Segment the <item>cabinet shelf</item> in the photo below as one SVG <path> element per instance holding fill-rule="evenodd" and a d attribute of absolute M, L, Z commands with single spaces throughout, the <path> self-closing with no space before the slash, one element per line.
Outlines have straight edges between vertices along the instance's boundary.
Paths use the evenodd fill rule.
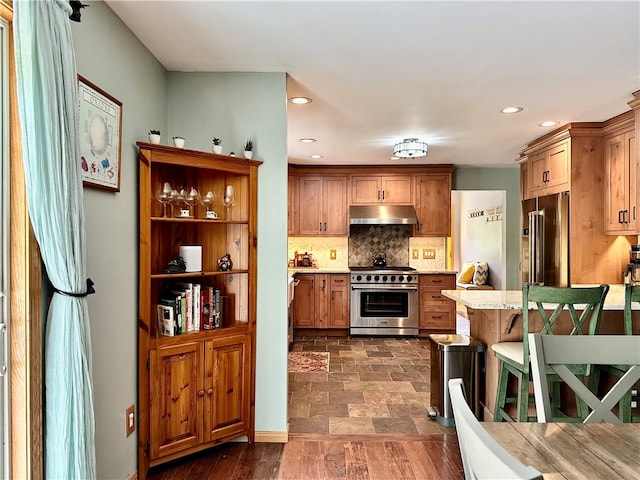
<path fill-rule="evenodd" d="M 230 335 L 246 334 L 249 327 L 246 323 L 240 322 L 233 322 L 232 324 L 211 330 L 205 330 L 197 332 L 189 332 L 174 336 L 158 336 L 160 337 L 150 339 L 150 348 L 158 348 L 176 345 L 180 345 L 185 342 L 209 340 L 226 337 Z"/>
<path fill-rule="evenodd" d="M 149 219 L 153 222 L 180 223 L 201 223 L 214 225 L 218 224 L 220 225 L 224 225 L 228 224 L 231 225 L 235 224 L 244 225 L 248 224 L 248 221 L 238 220 L 225 220 L 217 219 L 195 218 L 164 217 L 152 217 Z"/>
<path fill-rule="evenodd" d="M 229 271 L 211 271 L 193 272 L 189 272 L 174 274 L 165 273 L 155 274 L 150 275 L 151 280 L 160 279 L 176 279 L 195 278 L 199 278 L 215 276 L 219 276 L 241 274 L 246 274 L 250 272 L 247 270 L 233 270 Z"/>

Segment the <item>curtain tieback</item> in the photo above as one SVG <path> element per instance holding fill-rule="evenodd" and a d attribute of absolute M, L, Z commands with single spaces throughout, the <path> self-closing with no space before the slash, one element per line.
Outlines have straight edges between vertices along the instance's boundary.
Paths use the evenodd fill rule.
<path fill-rule="evenodd" d="M 86 292 L 82 293 L 76 293 L 66 292 L 58 289 L 54 286 L 52 286 L 53 290 L 57 293 L 63 295 L 74 297 L 85 297 L 91 294 L 95 294 L 94 283 L 90 278 L 87 278 L 86 283 L 87 287 Z"/>

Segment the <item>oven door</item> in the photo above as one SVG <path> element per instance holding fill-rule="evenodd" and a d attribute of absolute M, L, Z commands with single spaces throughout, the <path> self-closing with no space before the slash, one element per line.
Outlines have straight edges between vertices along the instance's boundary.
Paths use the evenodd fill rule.
<path fill-rule="evenodd" d="M 418 299 L 417 286 L 405 286 L 357 285 L 351 285 L 351 307 L 350 324 L 351 328 L 418 328 Z"/>

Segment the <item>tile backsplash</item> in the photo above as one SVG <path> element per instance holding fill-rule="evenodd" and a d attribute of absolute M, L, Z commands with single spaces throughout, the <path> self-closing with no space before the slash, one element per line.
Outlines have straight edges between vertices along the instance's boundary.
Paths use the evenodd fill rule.
<path fill-rule="evenodd" d="M 447 239 L 443 237 L 410 237 L 410 226 L 375 226 L 353 225 L 350 231 L 350 237 L 288 237 L 288 258 L 292 260 L 295 252 L 302 253 L 306 252 L 311 253 L 319 268 L 328 268 L 345 269 L 351 266 L 372 266 L 372 256 L 381 251 L 387 252 L 387 264 L 391 266 L 401 266 L 408 265 L 421 271 L 438 271 L 446 269 L 447 261 Z M 423 249 L 431 249 L 435 251 L 435 259 L 423 259 Z M 415 248 L 418 252 L 419 259 L 412 258 L 412 252 Z M 336 258 L 331 260 L 331 250 L 336 250 Z"/>

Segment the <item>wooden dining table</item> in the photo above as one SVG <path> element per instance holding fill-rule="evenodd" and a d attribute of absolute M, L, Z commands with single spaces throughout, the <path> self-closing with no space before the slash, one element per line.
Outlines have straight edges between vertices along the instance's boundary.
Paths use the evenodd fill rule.
<path fill-rule="evenodd" d="M 640 479 L 640 423 L 615 424 L 603 423 L 586 424 L 576 423 L 509 423 L 483 422 L 482 425 L 491 436 L 522 463 L 534 467 L 542 473 L 545 480 L 554 479 Z"/>

